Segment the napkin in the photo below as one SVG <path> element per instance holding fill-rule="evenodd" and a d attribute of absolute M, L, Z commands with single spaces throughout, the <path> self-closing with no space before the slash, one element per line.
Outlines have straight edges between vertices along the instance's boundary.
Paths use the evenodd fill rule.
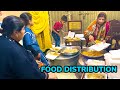
<path fill-rule="evenodd" d="M 57 58 L 60 54 L 59 52 L 57 55 L 52 55 L 51 52 L 47 54 L 46 57 L 48 59 L 53 60 Z M 54 51 L 53 53 L 55 53 Z"/>
<path fill-rule="evenodd" d="M 101 42 L 101 43 L 96 44 L 89 47 L 91 49 L 95 50 L 96 51 L 100 51 L 106 49 L 110 44 L 109 43 L 105 43 Z"/>

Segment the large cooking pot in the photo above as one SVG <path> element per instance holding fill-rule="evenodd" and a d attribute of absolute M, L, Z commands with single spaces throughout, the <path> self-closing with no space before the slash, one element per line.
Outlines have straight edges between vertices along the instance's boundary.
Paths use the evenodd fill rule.
<path fill-rule="evenodd" d="M 103 50 L 99 52 L 102 54 L 93 56 L 92 54 L 94 54 L 94 52 L 92 51 L 95 51 L 88 48 L 85 48 L 80 51 L 82 52 L 80 52 L 83 57 L 87 59 L 98 59 L 104 57 L 104 55 L 106 52 L 107 51 Z M 90 53 L 91 51 L 91 55 L 84 54 L 83 55 L 84 50 L 85 52 L 89 52 Z M 97 52 L 96 50 L 95 52 Z"/>
<path fill-rule="evenodd" d="M 80 53 L 81 52 L 76 52 L 78 53 L 67 54 L 69 53 L 61 53 L 60 56 L 59 55 L 56 59 L 52 60 L 49 60 L 50 62 L 51 67 L 52 65 L 56 65 L 55 66 L 59 65 L 63 67 L 67 65 L 67 66 L 74 65 L 72 66 L 77 65 L 79 59 Z M 80 47 L 74 46 L 72 46 L 72 48 L 76 48 L 80 50 Z M 65 48 L 64 46 L 63 51 Z"/>

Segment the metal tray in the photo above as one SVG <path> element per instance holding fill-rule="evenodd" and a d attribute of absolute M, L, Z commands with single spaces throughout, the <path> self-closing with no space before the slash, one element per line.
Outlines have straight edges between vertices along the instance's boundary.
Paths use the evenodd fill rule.
<path fill-rule="evenodd" d="M 104 50 L 102 50 L 102 54 L 98 56 L 91 56 L 83 55 L 83 53 L 81 52 L 91 50 L 89 48 L 85 48 L 81 50 L 80 54 L 84 57 L 90 59 L 96 59 L 104 57 L 104 54 L 107 52 Z"/>

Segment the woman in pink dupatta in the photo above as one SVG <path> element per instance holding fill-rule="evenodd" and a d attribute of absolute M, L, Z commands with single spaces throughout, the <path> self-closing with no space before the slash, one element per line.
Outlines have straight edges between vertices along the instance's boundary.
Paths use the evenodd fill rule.
<path fill-rule="evenodd" d="M 89 46 L 94 45 L 96 40 L 97 40 L 101 41 L 106 42 L 107 38 L 108 37 L 106 37 L 110 27 L 110 23 L 107 21 L 107 17 L 105 13 L 103 12 L 102 12 L 98 14 L 97 19 L 92 22 L 87 28 L 84 32 L 85 38 L 86 38 L 87 46 Z"/>

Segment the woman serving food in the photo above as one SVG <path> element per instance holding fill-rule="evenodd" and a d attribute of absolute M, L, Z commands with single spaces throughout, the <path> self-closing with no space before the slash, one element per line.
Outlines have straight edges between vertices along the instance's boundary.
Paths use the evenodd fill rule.
<path fill-rule="evenodd" d="M 90 46 L 95 44 L 99 42 L 106 42 L 107 38 L 108 37 L 106 37 L 110 27 L 110 23 L 107 21 L 107 17 L 105 13 L 103 12 L 102 12 L 98 14 L 97 19 L 92 22 L 87 28 L 84 32 L 85 38 L 86 38 L 87 46 Z"/>

